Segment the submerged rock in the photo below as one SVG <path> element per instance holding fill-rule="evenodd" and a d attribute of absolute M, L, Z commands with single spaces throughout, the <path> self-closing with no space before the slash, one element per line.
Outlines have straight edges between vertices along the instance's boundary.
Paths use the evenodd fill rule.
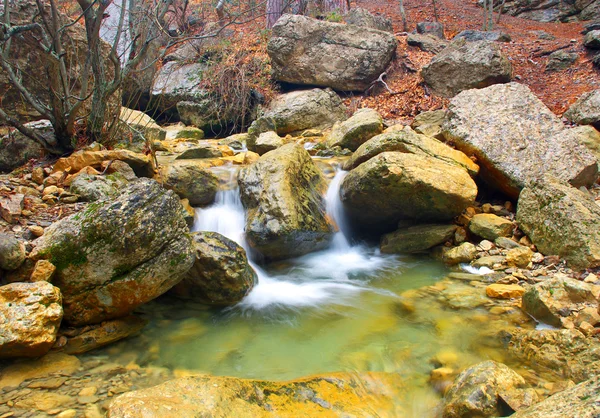
<path fill-rule="evenodd" d="M 192 235 L 194 242 L 196 257 L 194 264 L 183 280 L 172 289 L 171 293 L 183 298 L 191 299 L 211 305 L 232 305 L 239 302 L 250 292 L 257 282 L 257 276 L 253 268 L 249 265 L 245 250 L 233 241 L 217 233 L 211 232 L 197 232 Z"/>
<path fill-rule="evenodd" d="M 58 289 L 45 281 L 34 283 L 14 283 L 0 287 L 0 327 L 2 331 L 0 335 L 0 358 L 19 357 L 37 357 L 46 354 L 54 344 L 63 315 L 61 293 Z"/>
<path fill-rule="evenodd" d="M 406 228 L 402 228 L 394 232 L 384 235 L 381 239 L 380 249 L 382 253 L 396 253 L 398 254 L 420 252 L 444 243 L 452 238 L 457 228 L 457 225 L 417 225 Z"/>
<path fill-rule="evenodd" d="M 537 402 L 538 398 L 536 392 L 532 389 L 528 389 L 525 380 L 518 374 L 504 364 L 491 361 L 486 361 L 475 365 L 462 372 L 450 387 L 445 397 L 443 411 L 443 418 L 493 417 L 506 416 L 512 412 L 525 408 Z"/>
<path fill-rule="evenodd" d="M 208 205 L 214 201 L 218 188 L 218 178 L 210 171 L 193 161 L 185 160 L 177 160 L 164 169 L 164 186 L 168 189 L 172 190 L 182 198 L 187 199 L 192 206 Z"/>
<path fill-rule="evenodd" d="M 544 400 L 518 412 L 510 416 L 513 418 L 561 418 L 566 417 L 589 418 L 595 418 L 600 416 L 600 377 L 595 377 L 578 385 L 555 394 Z"/>
<path fill-rule="evenodd" d="M 212 417 L 223 417 L 227 416 L 244 418 L 265 417 L 305 417 L 370 416 L 372 411 L 385 416 L 403 416 L 405 411 L 399 410 L 397 399 L 401 396 L 401 383 L 397 374 L 374 373 L 350 374 L 339 373 L 327 375 L 316 376 L 285 382 L 278 382 L 240 379 L 228 377 L 199 376 L 176 379 L 155 387 L 126 393 L 115 399 L 108 407 L 108 418 L 136 418 L 142 416 L 149 418 Z"/>
<path fill-rule="evenodd" d="M 600 266 L 600 208 L 589 195 L 562 182 L 548 176 L 542 181 L 535 182 L 523 190 L 519 197 L 517 209 L 517 223 L 536 246 L 540 252 L 546 255 L 557 255 L 565 259 L 572 266 L 579 269 L 590 268 Z"/>
<path fill-rule="evenodd" d="M 364 108 L 356 111 L 352 117 L 345 121 L 335 125 L 332 130 L 327 143 L 328 147 L 333 147 L 338 146 L 354 151 L 362 144 L 366 141 L 382 132 L 383 128 L 383 120 L 377 111 L 368 108 Z"/>
<path fill-rule="evenodd" d="M 272 28 L 272 35 L 268 43 L 267 50 L 270 57 L 275 80 L 295 84 L 328 87 L 341 91 L 363 91 L 385 70 L 395 54 L 397 41 L 393 34 L 365 27 L 327 22 L 300 15 L 284 14 Z"/>
<path fill-rule="evenodd" d="M 502 53 L 500 49 L 496 44 L 486 41 L 464 42 L 457 41 L 451 44 L 432 59 L 430 63 L 423 67 L 422 74 L 424 81 L 436 92 L 445 97 L 452 97 L 464 90 L 473 89 L 480 89 L 494 84 L 511 82 L 512 74 L 512 66 L 510 62 Z"/>
<path fill-rule="evenodd" d="M 414 154 L 432 157 L 440 161 L 460 167 L 464 168 L 473 176 L 478 173 L 479 167 L 463 153 L 452 148 L 437 140 L 424 135 L 418 134 L 409 127 L 406 127 L 401 130 L 384 133 L 376 136 L 367 141 L 363 144 L 353 153 L 351 158 L 344 165 L 344 169 L 350 170 L 378 155 L 384 152 L 395 151 L 410 154 Z"/>
<path fill-rule="evenodd" d="M 283 146 L 262 156 L 257 162 L 241 170 L 238 179 L 242 201 L 247 211 L 246 224 L 246 237 L 251 247 L 270 259 L 279 259 L 302 255 L 312 251 L 327 248 L 333 236 L 333 229 L 326 218 L 323 196 L 326 187 L 323 178 L 306 150 L 299 144 L 292 143 Z"/>
<path fill-rule="evenodd" d="M 123 189 L 118 199 L 90 204 L 85 210 L 58 221 L 45 230 L 44 235 L 35 241 L 35 247 L 29 257 L 34 260 L 47 259 L 56 266 L 54 282 L 62 291 L 66 321 L 73 325 L 85 325 L 125 316 L 138 306 L 151 300 L 162 294 L 181 280 L 193 264 L 194 256 L 192 242 L 183 216 L 180 201 L 173 192 L 164 190 L 157 182 L 147 179 L 140 179 Z"/>
<path fill-rule="evenodd" d="M 268 131 L 274 131 L 281 135 L 308 129 L 325 129 L 334 125 L 338 121 L 346 120 L 345 108 L 340 97 L 332 89 L 312 89 L 290 92 L 279 96 L 269 104 L 268 108 L 263 115 L 254 122 L 249 129 L 249 134 L 255 136 Z"/>
<path fill-rule="evenodd" d="M 348 173 L 342 183 L 340 193 L 341 199 L 352 222 L 361 228 L 374 228 L 389 229 L 403 219 L 415 220 L 423 222 L 443 221 L 452 219 L 473 203 L 477 193 L 477 187 L 466 170 L 443 162 L 435 158 L 421 155 L 413 155 L 396 152 L 384 152 L 370 159 Z"/>
<path fill-rule="evenodd" d="M 93 328 L 68 339 L 66 345 L 63 347 L 63 351 L 68 354 L 81 354 L 104 346 L 136 334 L 146 325 L 147 321 L 135 316 L 131 315 L 124 318 L 104 322 Z"/>
<path fill-rule="evenodd" d="M 451 101 L 443 128 L 445 137 L 456 144 L 457 148 L 469 156 L 474 156 L 481 168 L 481 177 L 490 185 L 512 197 L 517 197 L 521 189 L 531 181 L 539 178 L 546 174 L 551 174 L 578 187 L 591 185 L 597 180 L 598 168 L 596 159 L 582 144 L 570 135 L 559 118 L 554 115 L 526 86 L 516 83 L 511 83 L 462 92 Z"/>

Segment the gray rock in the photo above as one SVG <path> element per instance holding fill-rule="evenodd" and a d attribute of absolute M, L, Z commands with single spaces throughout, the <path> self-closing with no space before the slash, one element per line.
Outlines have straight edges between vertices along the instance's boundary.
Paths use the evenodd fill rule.
<path fill-rule="evenodd" d="M 327 142 L 329 148 L 337 146 L 355 151 L 359 146 L 371 138 L 379 134 L 383 131 L 383 120 L 377 111 L 368 108 L 364 108 L 356 111 L 352 117 L 345 121 L 334 125 L 334 126 Z"/>
<path fill-rule="evenodd" d="M 593 125 L 600 129 L 600 89 L 596 89 L 584 94 L 567 110 L 563 116 L 572 122 L 582 125 Z"/>
<path fill-rule="evenodd" d="M 558 255 L 565 259 L 574 268 L 582 269 L 600 266 L 600 208 L 589 195 L 551 177 L 547 177 L 540 181 L 534 182 L 523 190 L 519 197 L 517 211 L 517 222 L 520 228 L 525 232 L 541 253 L 548 255 Z"/>
<path fill-rule="evenodd" d="M 270 131 L 268 132 L 262 132 L 256 139 L 253 135 L 248 137 L 247 145 L 249 150 L 257 153 L 261 155 L 278 148 L 284 144 L 284 141 L 276 132 Z"/>
<path fill-rule="evenodd" d="M 166 188 L 174 191 L 182 198 L 188 199 L 191 206 L 200 206 L 207 205 L 213 202 L 218 188 L 218 178 L 203 166 L 193 160 L 177 160 L 163 169 L 164 181 L 164 185 Z"/>
<path fill-rule="evenodd" d="M 578 53 L 572 53 L 562 50 L 556 51 L 549 55 L 548 60 L 546 66 L 546 72 L 552 72 L 561 71 L 568 68 L 573 64 L 574 64 L 578 57 Z"/>
<path fill-rule="evenodd" d="M 380 15 L 375 15 L 363 8 L 358 7 L 354 7 L 343 17 L 347 24 L 369 28 L 393 33 L 393 27 L 391 19 Z"/>
<path fill-rule="evenodd" d="M 584 38 L 584 46 L 590 49 L 600 49 L 600 30 L 594 30 L 587 33 Z"/>
<path fill-rule="evenodd" d="M 503 8 L 504 12 L 508 15 L 544 22 L 571 22 L 581 20 L 581 21 L 596 19 L 600 16 L 600 9 L 596 1 L 570 2 L 555 2 L 539 0 L 507 0 L 504 4 Z"/>
<path fill-rule="evenodd" d="M 525 380 L 513 370 L 503 364 L 492 361 L 486 361 L 472 366 L 461 373 L 447 391 L 444 401 L 443 418 L 495 417 L 500 416 L 505 416 L 503 409 L 503 403 L 514 411 L 530 406 L 539 400 L 536 393 L 533 389 L 528 389 Z"/>
<path fill-rule="evenodd" d="M 25 164 L 31 159 L 38 159 L 44 156 L 45 152 L 43 147 L 35 141 L 27 137 L 17 130 L 14 130 L 7 135 L 0 137 L 0 172 L 9 172 Z M 34 130 L 44 138 L 51 145 L 56 144 L 53 127 L 47 119 L 33 122 L 26 123 L 25 126 Z"/>
<path fill-rule="evenodd" d="M 502 42 L 510 42 L 511 38 L 509 34 L 499 31 L 488 31 L 468 30 L 464 30 L 459 33 L 453 38 L 454 40 L 463 39 L 468 42 L 479 41 Z"/>
<path fill-rule="evenodd" d="M 431 34 L 409 34 L 407 38 L 407 44 L 410 46 L 415 46 L 422 50 L 422 51 L 437 54 L 444 50 L 449 44 L 449 42 Z"/>
<path fill-rule="evenodd" d="M 445 39 L 443 24 L 439 22 L 418 22 L 416 28 L 417 34 L 424 34 L 433 35 L 441 39 Z"/>
<path fill-rule="evenodd" d="M 296 84 L 329 87 L 342 91 L 363 91 L 383 73 L 394 56 L 398 42 L 392 34 L 369 28 L 321 21 L 303 16 L 286 14 L 279 19 L 272 29 L 272 33 L 267 49 L 272 62 L 273 75 L 276 80 Z"/>
<path fill-rule="evenodd" d="M 121 175 L 116 174 L 105 176 L 82 174 L 77 177 L 70 185 L 70 191 L 75 194 L 79 195 L 81 200 L 89 202 L 108 199 L 117 195 L 120 188 L 127 184 L 127 180 Z"/>
<path fill-rule="evenodd" d="M 238 179 L 242 201 L 247 212 L 246 223 L 246 237 L 251 247 L 269 259 L 280 259 L 301 255 L 327 247 L 333 238 L 333 229 L 326 217 L 323 197 L 326 187 L 323 178 L 308 153 L 300 144 L 289 143 L 260 157 L 258 161 L 240 171 Z"/>
<path fill-rule="evenodd" d="M 335 122 L 346 120 L 346 109 L 338 95 L 330 89 L 311 89 L 282 94 L 272 101 L 264 114 L 253 123 L 249 130 L 250 135 L 258 136 L 261 132 L 274 131 L 281 136 L 290 133 L 307 129 L 325 129 L 331 127 Z"/>
<path fill-rule="evenodd" d="M 402 228 L 392 233 L 384 235 L 381 239 L 380 248 L 382 253 L 395 253 L 399 254 L 406 253 L 412 253 L 424 251 L 436 246 L 444 243 L 452 238 L 457 228 L 457 225 L 417 225 L 406 228 Z"/>
<path fill-rule="evenodd" d="M 443 128 L 444 136 L 466 154 L 475 157 L 481 168 L 480 175 L 488 184 L 516 199 L 520 190 L 530 182 L 548 173 L 577 186 L 590 186 L 596 181 L 598 169 L 596 159 L 579 141 L 575 140 L 563 124 L 526 86 L 514 83 L 500 85 L 496 85 L 483 89 L 462 92 L 451 101 Z"/>
<path fill-rule="evenodd" d="M 456 41 L 434 57 L 422 70 L 423 80 L 437 93 L 445 97 L 452 97 L 464 90 L 484 88 L 494 84 L 510 82 L 512 75 L 512 66 L 510 62 L 502 53 L 500 49 L 496 44 L 485 41 L 466 42 Z"/>
<path fill-rule="evenodd" d="M 569 130 L 576 138 L 580 142 L 595 156 L 598 161 L 600 161 L 600 132 L 592 126 L 580 126 Z"/>
<path fill-rule="evenodd" d="M 149 179 L 139 179 L 122 190 L 119 197 L 114 200 L 92 203 L 84 210 L 61 220 L 46 229 L 44 235 L 35 241 L 35 247 L 29 257 L 34 261 L 46 258 L 57 267 L 53 282 L 63 293 L 64 320 L 75 326 L 97 323 L 127 315 L 137 307 L 161 295 L 180 281 L 192 266 L 194 259 L 193 245 L 182 213 L 180 201 L 173 192 L 164 190 L 157 182 Z"/>
<path fill-rule="evenodd" d="M 135 110 L 122 107 L 117 125 L 117 130 L 116 135 L 123 137 L 115 144 L 119 147 L 125 148 L 137 152 L 142 152 L 147 146 L 155 141 L 163 141 L 166 137 L 166 131 L 158 125 L 154 119 L 142 112 Z"/>
<path fill-rule="evenodd" d="M 444 262 L 449 265 L 456 265 L 462 263 L 469 263 L 475 259 L 478 253 L 476 246 L 469 242 L 465 242 L 457 246 L 449 248 L 447 247 L 441 247 L 441 257 Z"/>
<path fill-rule="evenodd" d="M 14 236 L 2 233 L 0 236 L 0 269 L 9 271 L 18 269 L 22 265 L 25 260 L 26 254 L 24 245 L 18 240 Z"/>
<path fill-rule="evenodd" d="M 206 159 L 223 157 L 223 151 L 218 147 L 211 144 L 200 144 L 202 145 L 192 147 L 184 151 L 176 157 L 176 160 L 203 159 Z"/>
<path fill-rule="evenodd" d="M 239 302 L 250 292 L 257 282 L 257 275 L 248 262 L 245 250 L 233 241 L 217 233 L 211 232 L 198 232 L 192 234 L 196 256 L 196 261 L 183 280 L 172 289 L 171 293 L 183 298 L 190 299 L 212 305 L 232 305 Z"/>

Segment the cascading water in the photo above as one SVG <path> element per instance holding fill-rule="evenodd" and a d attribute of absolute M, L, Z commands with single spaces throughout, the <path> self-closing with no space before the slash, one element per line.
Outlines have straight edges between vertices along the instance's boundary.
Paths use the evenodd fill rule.
<path fill-rule="evenodd" d="M 369 290 L 363 282 L 352 279 L 352 275 L 366 271 L 373 271 L 385 267 L 387 259 L 362 246 L 351 246 L 346 234 L 348 230 L 339 196 L 339 188 L 346 172 L 339 170 L 331 182 L 326 195 L 327 214 L 333 219 L 339 228 L 329 249 L 288 261 L 293 266 L 284 272 L 276 271 L 268 272 L 250 260 L 251 264 L 258 276 L 258 283 L 252 291 L 240 304 L 240 308 L 258 310 L 271 306 L 288 307 L 317 306 L 326 302 L 338 304 L 349 304 L 351 297 L 358 292 Z M 197 210 L 193 231 L 210 231 L 217 232 L 233 240 L 246 249 L 250 255 L 249 248 L 244 238 L 245 212 L 239 196 L 239 191 L 235 182 L 237 171 L 231 167 L 228 188 L 217 193 L 215 203 L 209 207 Z"/>

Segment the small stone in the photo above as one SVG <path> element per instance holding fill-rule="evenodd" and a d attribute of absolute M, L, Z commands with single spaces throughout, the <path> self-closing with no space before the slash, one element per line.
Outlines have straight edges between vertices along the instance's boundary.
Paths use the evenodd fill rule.
<path fill-rule="evenodd" d="M 543 262 L 544 261 L 544 257 L 541 253 L 537 252 L 533 254 L 532 259 L 531 258 L 532 263 L 539 264 Z"/>
<path fill-rule="evenodd" d="M 471 220 L 469 224 L 469 229 L 473 234 L 492 241 L 500 237 L 507 237 L 511 235 L 514 227 L 513 223 L 506 219 L 490 213 L 484 213 L 480 214 L 476 214 Z"/>
<path fill-rule="evenodd" d="M 39 185 L 43 183 L 45 176 L 45 175 L 44 171 L 42 167 L 38 167 L 33 170 L 31 175 L 32 181 L 33 181 Z"/>
<path fill-rule="evenodd" d="M 513 284 L 504 284 L 494 283 L 496 284 L 489 285 L 486 289 L 486 295 L 491 298 L 508 299 L 519 298 L 525 293 L 525 289 L 519 285 Z"/>
<path fill-rule="evenodd" d="M 78 403 L 83 405 L 96 403 L 99 399 L 97 396 L 91 395 L 93 396 L 79 396 L 77 399 Z"/>
<path fill-rule="evenodd" d="M 67 377 L 56 377 L 54 378 L 50 378 L 42 380 L 36 380 L 29 384 L 27 388 L 36 389 L 56 389 L 63 385 L 67 381 Z"/>
<path fill-rule="evenodd" d="M 5 197 L 0 198 L 0 215 L 6 222 L 11 223 L 16 223 L 20 216 L 21 216 L 24 204 L 24 194 L 13 194 Z"/>
<path fill-rule="evenodd" d="M 454 238 L 455 244 L 459 245 L 467 241 L 467 236 L 466 229 L 462 227 L 460 227 L 455 231 Z"/>
<path fill-rule="evenodd" d="M 598 281 L 598 276 L 592 273 L 590 273 L 584 280 L 584 282 L 589 283 L 594 283 Z"/>
<path fill-rule="evenodd" d="M 84 415 L 85 418 L 102 418 L 105 416 L 104 415 L 101 411 L 98 405 L 91 405 L 86 408 Z"/>
<path fill-rule="evenodd" d="M 533 252 L 529 248 L 523 247 L 515 248 L 509 250 L 506 255 L 506 263 L 510 266 L 514 266 L 522 268 L 526 268 L 532 260 L 533 256 Z"/>
<path fill-rule="evenodd" d="M 35 237 L 39 237 L 43 235 L 44 233 L 44 228 L 40 227 L 42 226 L 34 225 L 32 225 L 28 227 L 28 229 Z"/>
<path fill-rule="evenodd" d="M 74 409 L 68 409 L 55 416 L 58 418 L 75 418 L 77 415 L 77 411 Z"/>
<path fill-rule="evenodd" d="M 458 246 L 450 249 L 444 250 L 442 258 L 447 264 L 452 265 L 463 263 L 468 263 L 472 261 L 476 257 L 477 253 L 477 248 L 471 243 L 466 242 Z"/>
<path fill-rule="evenodd" d="M 46 260 L 38 260 L 35 265 L 34 269 L 30 277 L 30 282 L 37 282 L 42 281 L 51 282 L 55 272 L 57 268 L 50 261 Z"/>
<path fill-rule="evenodd" d="M 478 248 L 482 250 L 483 251 L 487 251 L 491 250 L 494 246 L 495 245 L 491 242 L 487 240 L 484 240 L 479 243 Z"/>
<path fill-rule="evenodd" d="M 43 196 L 52 195 L 58 195 L 59 193 L 59 188 L 56 186 L 55 185 L 51 185 L 44 188 L 43 193 L 42 191 Z"/>
<path fill-rule="evenodd" d="M 98 388 L 94 386 L 90 386 L 82 389 L 78 394 L 78 396 L 83 397 L 87 397 L 92 396 L 96 394 L 98 390 Z"/>
<path fill-rule="evenodd" d="M 593 335 L 595 332 L 595 330 L 594 326 L 593 326 L 587 322 L 582 322 L 578 327 L 578 329 L 587 335 Z"/>

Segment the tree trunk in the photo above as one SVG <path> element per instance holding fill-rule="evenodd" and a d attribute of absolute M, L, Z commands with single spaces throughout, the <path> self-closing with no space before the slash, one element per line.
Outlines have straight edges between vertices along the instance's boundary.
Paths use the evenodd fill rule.
<path fill-rule="evenodd" d="M 336 12 L 340 14 L 344 14 L 348 12 L 348 5 L 347 0 L 324 0 L 323 2 L 323 6 L 324 12 Z"/>
<path fill-rule="evenodd" d="M 409 31 L 408 30 L 406 15 L 404 7 L 404 0 L 399 0 L 399 5 L 401 17 L 402 18 L 403 30 L 405 32 Z"/>
<path fill-rule="evenodd" d="M 432 0 L 433 3 L 434 19 L 437 23 L 439 20 L 438 12 L 437 7 L 437 2 L 436 0 Z"/>
<path fill-rule="evenodd" d="M 266 27 L 271 29 L 282 14 L 283 14 L 286 1 L 284 0 L 267 0 L 266 7 L 266 18 L 267 16 Z"/>

